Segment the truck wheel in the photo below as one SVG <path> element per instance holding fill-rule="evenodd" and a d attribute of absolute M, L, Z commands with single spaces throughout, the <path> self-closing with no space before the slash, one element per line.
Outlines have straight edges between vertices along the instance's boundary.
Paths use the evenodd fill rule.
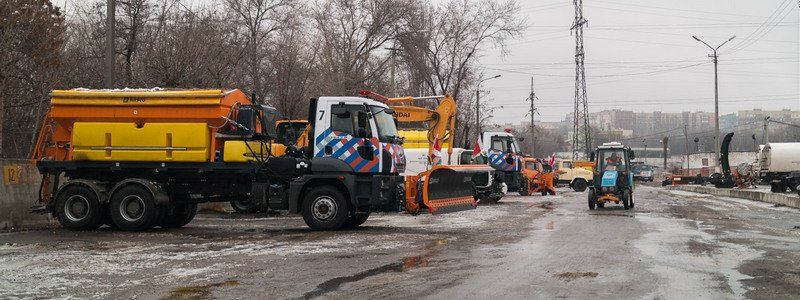
<path fill-rule="evenodd" d="M 586 189 L 587 188 L 587 184 L 585 180 L 583 179 L 575 179 L 572 185 L 573 190 L 577 192 L 584 192 Z"/>
<path fill-rule="evenodd" d="M 629 202 L 630 208 L 634 208 L 635 205 L 634 194 L 632 191 L 630 194 L 630 204 Z"/>
<path fill-rule="evenodd" d="M 548 191 L 549 190 L 545 189 L 541 191 L 541 195 L 543 196 L 547 196 L 548 195 Z"/>
<path fill-rule="evenodd" d="M 622 199 L 623 207 L 626 211 L 627 210 L 630 208 L 629 203 L 631 196 L 630 191 L 626 190 L 623 193 Z"/>
<path fill-rule="evenodd" d="M 252 202 L 248 197 L 236 197 L 236 198 L 230 201 L 230 204 L 233 209 L 237 212 L 242 213 L 247 213 L 254 212 L 255 210 L 255 206 Z"/>
<path fill-rule="evenodd" d="M 87 187 L 82 185 L 70 185 L 60 192 L 55 207 L 55 212 L 60 224 L 66 228 L 74 230 L 93 230 L 102 226 L 103 217 L 102 208 L 94 191 Z"/>
<path fill-rule="evenodd" d="M 364 223 L 365 223 L 369 216 L 369 214 L 365 213 L 356 213 L 348 217 L 346 224 L 345 225 L 346 228 L 356 228 L 360 226 Z"/>
<path fill-rule="evenodd" d="M 305 195 L 301 213 L 306 224 L 313 230 L 335 230 L 340 229 L 344 226 L 348 219 L 349 211 L 346 199 L 337 188 L 330 186 L 322 186 L 313 188 Z"/>
<path fill-rule="evenodd" d="M 518 191 L 519 195 L 524 196 L 528 196 L 530 195 L 530 191 L 528 190 L 528 186 L 529 185 L 525 184 L 524 185 L 520 187 Z"/>
<path fill-rule="evenodd" d="M 172 207 L 171 213 L 166 215 L 162 220 L 159 225 L 163 228 L 179 228 L 191 222 L 196 215 L 197 211 L 197 203 L 183 203 L 181 204 L 177 204 Z"/>
<path fill-rule="evenodd" d="M 598 203 L 595 205 L 599 208 L 604 208 L 605 203 L 604 202 L 602 203 Z"/>
<path fill-rule="evenodd" d="M 109 208 L 112 219 L 119 229 L 125 231 L 141 231 L 150 229 L 159 223 L 165 214 L 165 209 L 157 205 L 151 192 L 147 189 L 139 185 L 130 185 L 122 188 L 113 194 Z"/>
<path fill-rule="evenodd" d="M 593 190 L 590 190 L 588 194 L 588 205 L 590 210 L 594 210 L 596 205 L 595 194 Z"/>

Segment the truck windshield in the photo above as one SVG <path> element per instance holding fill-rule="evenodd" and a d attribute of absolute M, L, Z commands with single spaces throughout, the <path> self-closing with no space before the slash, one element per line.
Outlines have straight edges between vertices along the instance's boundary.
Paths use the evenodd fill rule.
<path fill-rule="evenodd" d="M 370 108 L 373 114 L 374 120 L 377 127 L 380 141 L 385 142 L 393 142 L 398 139 L 398 133 L 395 122 L 393 116 L 386 112 L 386 108 L 377 106 L 371 106 Z"/>
<path fill-rule="evenodd" d="M 511 152 L 518 153 L 520 148 L 517 143 L 516 139 L 510 136 L 491 136 L 491 149 L 500 151 L 505 152 Z"/>

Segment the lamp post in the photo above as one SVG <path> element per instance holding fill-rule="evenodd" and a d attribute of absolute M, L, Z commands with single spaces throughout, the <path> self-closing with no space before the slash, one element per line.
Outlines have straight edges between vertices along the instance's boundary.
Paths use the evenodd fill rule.
<path fill-rule="evenodd" d="M 644 147 L 644 151 L 642 155 L 641 154 L 642 159 L 644 162 L 644 164 L 647 164 L 647 159 L 646 161 L 647 153 L 647 146 L 646 139 L 642 139 L 642 140 Z"/>
<path fill-rule="evenodd" d="M 696 36 L 691 36 L 696 40 L 702 43 L 711 49 L 713 54 L 709 55 L 713 60 L 714 67 L 715 109 L 715 152 L 716 162 L 715 169 L 719 167 L 720 152 L 719 123 L 719 110 L 718 87 L 718 55 L 717 50 L 724 45 L 736 37 L 734 35 L 724 42 L 717 47 L 713 47 Z"/>
<path fill-rule="evenodd" d="M 480 114 L 480 85 L 485 81 L 501 77 L 502 76 L 498 74 L 498 75 L 492 77 L 486 78 L 479 80 L 478 85 L 477 83 L 476 98 L 476 129 L 479 136 L 481 135 Z"/>

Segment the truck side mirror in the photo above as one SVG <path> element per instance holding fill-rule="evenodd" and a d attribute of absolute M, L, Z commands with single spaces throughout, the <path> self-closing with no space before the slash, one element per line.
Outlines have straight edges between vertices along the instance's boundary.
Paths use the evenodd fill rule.
<path fill-rule="evenodd" d="M 629 150 L 629 154 L 630 158 L 628 159 L 632 160 L 635 159 L 635 154 L 633 150 L 631 150 L 633 149 Z"/>
<path fill-rule="evenodd" d="M 590 154 L 590 161 L 595 161 L 595 154 L 596 153 L 592 152 Z"/>
<path fill-rule="evenodd" d="M 357 114 L 357 137 L 362 138 L 369 138 L 368 134 L 367 129 L 366 130 L 369 120 L 368 113 L 364 111 L 358 111 Z"/>

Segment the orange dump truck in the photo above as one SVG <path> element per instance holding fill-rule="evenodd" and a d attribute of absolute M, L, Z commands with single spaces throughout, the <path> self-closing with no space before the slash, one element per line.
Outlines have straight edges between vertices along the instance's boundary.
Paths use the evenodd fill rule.
<path fill-rule="evenodd" d="M 43 176 L 38 204 L 33 210 L 53 214 L 65 228 L 89 231 L 105 224 L 123 230 L 146 230 L 153 227 L 179 227 L 191 222 L 200 202 L 245 200 L 261 209 L 285 210 L 300 214 L 311 229 L 330 230 L 361 225 L 372 212 L 422 211 L 445 212 L 474 208 L 453 200 L 472 196 L 472 187 L 464 183 L 454 184 L 440 178 L 430 178 L 419 197 L 405 195 L 402 173 L 405 165 L 402 142 L 398 137 L 392 110 L 386 104 L 362 97 L 321 97 L 310 100 L 307 141 L 285 144 L 285 155 L 273 155 L 273 143 L 280 139 L 276 131 L 276 109 L 254 103 L 238 90 L 56 90 L 51 93 L 51 105 L 39 132 L 32 160 Z M 450 193 L 438 194 L 426 192 L 447 183 Z"/>

